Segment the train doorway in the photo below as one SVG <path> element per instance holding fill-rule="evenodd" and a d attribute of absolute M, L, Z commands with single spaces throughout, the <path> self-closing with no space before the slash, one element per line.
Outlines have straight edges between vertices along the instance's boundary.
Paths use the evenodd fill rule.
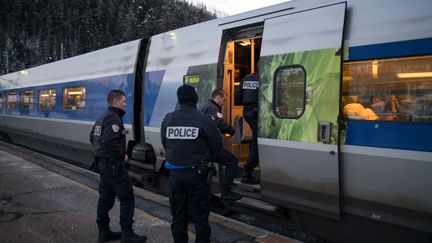
<path fill-rule="evenodd" d="M 223 113 L 226 122 L 230 124 L 236 129 L 236 133 L 233 137 L 229 136 L 224 136 L 224 144 L 225 148 L 235 155 L 239 160 L 239 167 L 243 167 L 248 158 L 249 150 L 249 144 L 252 139 L 252 133 L 250 128 L 243 118 L 243 106 L 240 101 L 235 99 L 235 93 L 239 86 L 241 79 L 248 74 L 256 72 L 261 48 L 263 26 L 255 26 L 232 31 L 226 35 L 225 48 L 223 63 L 223 84 L 218 84 L 224 89 L 227 94 L 227 98 Z M 255 176 L 259 177 L 259 165 L 254 172 Z M 239 179 L 236 183 L 240 183 Z"/>

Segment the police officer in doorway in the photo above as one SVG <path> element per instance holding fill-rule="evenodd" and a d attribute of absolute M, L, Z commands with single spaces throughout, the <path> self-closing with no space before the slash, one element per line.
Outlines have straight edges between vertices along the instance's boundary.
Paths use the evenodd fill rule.
<path fill-rule="evenodd" d="M 136 235 L 133 231 L 132 227 L 135 204 L 132 181 L 123 165 L 127 162 L 125 130 L 122 118 L 125 115 L 126 105 L 125 93 L 120 90 L 111 90 L 107 96 L 108 106 L 108 110 L 97 119 L 90 133 L 90 141 L 94 149 L 96 169 L 100 173 L 99 194 L 99 198 L 97 208 L 97 224 L 99 229 L 98 242 L 104 242 L 121 239 L 121 242 L 145 242 L 148 237 Z M 121 232 L 112 232 L 109 227 L 110 218 L 109 213 L 114 204 L 116 195 L 120 201 L 120 218 Z"/>
<path fill-rule="evenodd" d="M 174 243 L 188 243 L 188 237 L 187 229 L 189 211 L 193 215 L 196 233 L 196 242 L 205 243 L 210 242 L 211 231 L 208 218 L 210 212 L 209 205 L 209 187 L 207 184 L 208 162 L 214 154 L 222 149 L 222 139 L 220 134 L 210 117 L 197 110 L 196 105 L 198 101 L 198 97 L 194 87 L 187 85 L 183 85 L 178 88 L 177 93 L 180 108 L 172 112 L 167 114 L 162 123 L 161 130 L 161 140 L 166 152 L 165 159 L 166 157 L 165 168 L 170 169 L 169 184 L 169 199 L 172 217 L 171 229 L 174 241 Z M 189 203 L 192 208 L 187 208 Z"/>
<path fill-rule="evenodd" d="M 238 167 L 238 159 L 231 153 L 227 149 L 222 149 L 221 151 L 213 155 L 212 160 L 213 161 L 222 165 L 226 166 L 225 173 L 222 183 L 222 193 L 221 198 L 225 200 L 238 200 L 242 198 L 242 196 L 238 194 L 231 191 L 233 183 Z M 235 129 L 224 121 L 222 111 L 222 107 L 226 100 L 226 92 L 222 89 L 218 88 L 212 91 L 211 97 L 208 101 L 200 110 L 204 113 L 208 114 L 213 121 L 215 121 L 220 133 L 224 134 L 235 135 Z"/>
<path fill-rule="evenodd" d="M 259 61 L 256 66 L 257 70 L 254 74 L 249 74 L 242 79 L 240 83 L 239 88 L 234 95 L 236 99 L 242 102 L 243 106 L 243 116 L 244 118 L 251 128 L 252 132 L 252 141 L 249 145 L 249 154 L 247 162 L 244 167 L 244 173 L 242 177 L 242 182 L 250 184 L 255 184 L 259 183 L 259 179 L 254 177 L 252 174 L 253 169 L 258 165 L 259 161 L 258 152 L 257 136 L 258 116 L 257 118 L 258 110 L 258 90 L 260 85 L 259 78 Z"/>

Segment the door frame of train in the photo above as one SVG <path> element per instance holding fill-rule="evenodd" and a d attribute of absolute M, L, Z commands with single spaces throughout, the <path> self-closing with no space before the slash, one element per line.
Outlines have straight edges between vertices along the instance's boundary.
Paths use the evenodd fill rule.
<path fill-rule="evenodd" d="M 132 121 L 133 138 L 136 143 L 145 143 L 144 130 L 144 121 L 143 117 L 144 111 L 144 101 L 143 97 L 144 91 L 144 79 L 148 54 L 150 45 L 150 38 L 144 38 L 146 39 L 141 39 L 140 43 L 136 62 L 134 70 L 134 85 L 133 96 L 134 94 L 133 105 Z"/>
<path fill-rule="evenodd" d="M 346 10 L 346 2 L 340 2 L 325 6 L 285 15 L 265 19 L 260 59 L 260 79 L 258 141 L 260 163 L 261 185 L 261 192 L 264 199 L 279 205 L 311 212 L 335 219 L 340 219 L 340 152 L 339 126 L 338 119 L 340 112 L 340 100 L 343 54 L 343 38 Z M 281 117 L 279 112 L 275 111 L 275 83 L 290 82 L 275 78 L 283 68 L 289 73 L 300 65 L 304 71 L 303 110 L 296 110 L 291 117 Z M 331 139 L 330 143 L 318 142 L 318 122 L 329 122 L 334 125 L 330 132 Z M 330 106 L 324 106 L 322 101 L 329 102 Z"/>
<path fill-rule="evenodd" d="M 227 84 L 227 77 L 230 73 L 226 71 L 226 66 L 233 66 L 231 71 L 235 71 L 235 51 L 232 55 L 232 63 L 230 64 L 230 57 L 226 57 L 228 48 L 227 46 L 229 43 L 247 39 L 251 39 L 262 38 L 262 31 L 264 23 L 263 21 L 223 30 L 217 68 L 217 87 L 222 89 L 227 92 L 227 98 L 223 110 L 224 120 L 235 128 L 235 118 L 234 114 L 238 107 L 234 105 L 234 93 L 235 91 L 233 87 L 234 73 L 232 72 Z M 241 154 L 236 154 L 244 151 L 239 147 L 243 146 L 247 147 L 247 144 L 233 144 L 232 137 L 224 137 L 224 142 L 225 148 L 234 154 L 241 160 Z M 234 149 L 233 145 L 239 146 L 235 149 Z"/>

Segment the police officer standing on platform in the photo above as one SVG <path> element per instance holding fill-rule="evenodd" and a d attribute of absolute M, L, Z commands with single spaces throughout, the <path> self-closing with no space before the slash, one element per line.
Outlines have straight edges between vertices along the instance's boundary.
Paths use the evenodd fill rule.
<path fill-rule="evenodd" d="M 210 211 L 209 206 L 209 187 L 207 183 L 208 164 L 213 154 L 222 149 L 222 139 L 220 134 L 213 122 L 208 115 L 204 114 L 196 109 L 196 105 L 198 101 L 198 97 L 194 87 L 187 85 L 183 85 L 178 88 L 177 93 L 180 108 L 172 112 L 167 114 L 162 123 L 161 130 L 161 141 L 166 151 L 165 158 L 166 158 L 165 167 L 170 171 L 169 182 L 169 199 L 172 217 L 171 229 L 174 241 L 174 243 L 188 243 L 188 231 L 187 233 L 189 212 L 193 215 L 196 233 L 196 242 L 203 243 L 210 242 L 211 231 L 208 219 Z M 187 208 L 190 203 L 191 208 Z"/>
<path fill-rule="evenodd" d="M 111 90 L 107 96 L 108 106 L 108 110 L 97 119 L 90 134 L 90 141 L 93 147 L 95 156 L 95 170 L 99 172 L 100 176 L 99 191 L 99 198 L 97 208 L 97 224 L 99 229 L 98 242 L 104 242 L 121 239 L 121 242 L 145 242 L 147 238 L 143 236 L 136 235 L 133 231 L 132 227 L 135 204 L 132 181 L 123 165 L 127 162 L 125 130 L 122 118 L 125 115 L 126 105 L 125 93 L 120 90 Z M 109 212 L 112 208 L 114 204 L 116 195 L 120 201 L 120 218 L 121 232 L 112 232 L 109 227 Z"/>
<path fill-rule="evenodd" d="M 252 174 L 253 169 L 257 166 L 259 162 L 258 151 L 257 136 L 258 118 L 257 116 L 258 112 L 258 90 L 260 85 L 259 78 L 259 61 L 256 66 L 257 70 L 254 74 L 249 74 L 242 79 L 240 83 L 239 88 L 235 94 L 235 99 L 241 101 L 243 105 L 243 116 L 244 118 L 251 128 L 252 132 L 252 141 L 249 146 L 249 154 L 247 162 L 244 167 L 244 173 L 242 177 L 242 182 L 250 184 L 255 184 L 259 183 L 259 179 L 254 177 Z"/>
<path fill-rule="evenodd" d="M 225 173 L 222 183 L 222 193 L 221 198 L 225 200 L 230 200 L 235 201 L 240 199 L 243 197 L 241 195 L 233 192 L 231 190 L 235 176 L 237 172 L 238 166 L 238 159 L 231 153 L 227 149 L 222 149 L 221 151 L 213 155 L 212 161 L 220 164 L 226 166 Z M 200 110 L 204 113 L 208 114 L 210 117 L 216 124 L 221 134 L 230 134 L 231 136 L 235 134 L 235 129 L 224 121 L 222 111 L 222 107 L 226 100 L 226 92 L 222 89 L 218 88 L 212 91 L 211 97 L 208 101 Z"/>

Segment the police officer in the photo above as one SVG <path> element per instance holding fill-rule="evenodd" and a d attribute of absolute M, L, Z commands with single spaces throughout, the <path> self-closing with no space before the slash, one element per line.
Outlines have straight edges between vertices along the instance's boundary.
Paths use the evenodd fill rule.
<path fill-rule="evenodd" d="M 247 162 L 244 167 L 244 173 L 242 177 L 242 182 L 250 184 L 255 184 L 259 183 L 259 179 L 254 177 L 252 174 L 253 169 L 258 165 L 259 161 L 258 155 L 257 134 L 257 129 L 258 95 L 258 90 L 260 85 L 259 78 L 259 70 L 258 68 L 259 64 L 257 63 L 257 70 L 254 74 L 249 74 L 242 79 L 240 83 L 239 88 L 234 95 L 236 99 L 242 102 L 243 106 L 243 116 L 244 118 L 251 128 L 252 132 L 252 141 L 249 145 L 249 154 Z"/>
<path fill-rule="evenodd" d="M 169 199 L 172 217 L 171 229 L 173 237 L 175 243 L 188 243 L 188 237 L 187 229 L 188 223 L 188 214 L 191 213 L 194 220 L 196 235 L 196 242 L 204 243 L 210 242 L 209 240 L 211 233 L 208 217 L 210 212 L 209 205 L 209 187 L 207 184 L 207 161 L 210 161 L 213 154 L 222 149 L 222 139 L 220 134 L 210 117 L 197 110 L 196 105 L 198 98 L 196 91 L 192 86 L 186 85 L 181 85 L 177 91 L 178 101 L 180 105 L 179 109 L 167 114 L 162 123 L 161 130 L 161 140 L 166 152 L 165 159 L 166 157 L 165 168 L 170 169 L 169 186 Z M 187 208 L 189 203 L 192 208 Z"/>
<path fill-rule="evenodd" d="M 132 229 L 134 209 L 135 208 L 134 195 L 131 179 L 123 165 L 129 160 L 126 151 L 126 147 L 125 130 L 122 119 L 125 113 L 126 107 L 126 101 L 124 92 L 120 90 L 111 90 L 107 96 L 108 106 L 108 110 L 97 119 L 90 133 L 90 141 L 93 147 L 98 171 L 100 175 L 99 192 L 99 198 L 97 208 L 97 224 L 99 229 L 98 242 L 105 242 L 122 238 L 120 242 L 145 242 L 147 238 L 143 236 L 136 235 Z M 116 195 L 120 201 L 120 218 L 121 232 L 112 232 L 109 228 L 109 212 L 114 204 Z"/>
<path fill-rule="evenodd" d="M 238 159 L 231 153 L 227 149 L 222 149 L 221 151 L 213 155 L 212 161 L 226 166 L 225 173 L 222 183 L 222 193 L 221 198 L 225 200 L 239 200 L 242 196 L 238 194 L 231 191 L 233 183 L 238 167 Z M 208 101 L 200 110 L 204 113 L 208 114 L 215 122 L 221 134 L 230 134 L 231 136 L 235 134 L 235 129 L 224 121 L 222 111 L 222 107 L 226 100 L 226 92 L 222 89 L 218 88 L 212 91 L 211 97 Z"/>

